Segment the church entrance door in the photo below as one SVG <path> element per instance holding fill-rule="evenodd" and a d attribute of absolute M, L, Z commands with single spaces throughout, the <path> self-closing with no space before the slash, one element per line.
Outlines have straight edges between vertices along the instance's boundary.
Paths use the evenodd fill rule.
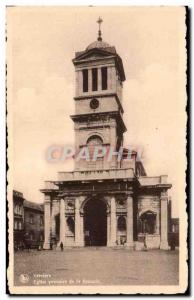
<path fill-rule="evenodd" d="M 91 199 L 85 204 L 84 209 L 84 224 L 85 242 L 85 246 L 106 246 L 107 244 L 107 220 L 106 209 L 106 205 L 102 200 L 96 199 Z"/>

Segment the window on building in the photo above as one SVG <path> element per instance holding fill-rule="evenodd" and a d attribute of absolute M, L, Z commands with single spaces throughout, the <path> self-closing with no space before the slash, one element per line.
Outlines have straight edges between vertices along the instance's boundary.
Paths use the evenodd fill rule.
<path fill-rule="evenodd" d="M 87 142 L 87 147 L 88 145 L 89 151 L 90 159 L 93 159 L 94 152 L 95 150 L 95 146 L 101 146 L 103 144 L 103 140 L 98 135 L 94 135 L 90 137 Z"/>
<path fill-rule="evenodd" d="M 98 77 L 97 68 L 93 68 L 95 69 L 92 69 L 92 91 L 97 91 L 98 81 Z"/>
<path fill-rule="evenodd" d="M 74 236 L 75 229 L 75 225 L 74 221 L 72 217 L 68 217 L 67 220 L 67 231 L 69 234 L 73 234 Z"/>
<path fill-rule="evenodd" d="M 34 215 L 32 214 L 30 214 L 29 219 L 30 224 L 34 224 Z"/>
<path fill-rule="evenodd" d="M 39 240 L 42 241 L 43 241 L 43 233 L 40 233 Z"/>
<path fill-rule="evenodd" d="M 23 215 L 23 206 L 21 204 L 20 209 L 20 214 Z"/>
<path fill-rule="evenodd" d="M 43 224 L 43 216 L 40 216 L 40 226 L 44 225 Z"/>
<path fill-rule="evenodd" d="M 17 204 L 16 203 L 14 210 L 15 214 L 21 214 L 21 206 Z"/>
<path fill-rule="evenodd" d="M 107 75 L 107 67 L 103 67 L 101 68 L 102 82 L 102 90 L 106 90 L 107 88 L 107 78 L 108 80 Z"/>
<path fill-rule="evenodd" d="M 156 213 L 155 213 L 151 211 L 146 211 L 148 212 L 143 213 L 140 218 L 140 229 L 141 233 L 154 234 L 156 229 Z"/>
<path fill-rule="evenodd" d="M 17 214 L 18 206 L 16 204 L 14 208 L 14 213 Z"/>
<path fill-rule="evenodd" d="M 18 229 L 21 230 L 22 230 L 22 225 L 21 221 L 19 222 L 18 223 Z"/>
<path fill-rule="evenodd" d="M 32 242 L 34 239 L 34 232 L 32 232 L 34 231 L 30 232 L 29 237 Z"/>
<path fill-rule="evenodd" d="M 17 221 L 15 221 L 14 224 L 14 229 L 17 230 L 18 226 L 17 225 Z"/>
<path fill-rule="evenodd" d="M 17 212 L 18 214 L 22 215 L 22 206 L 20 205 L 18 205 Z"/>
<path fill-rule="evenodd" d="M 83 79 L 83 92 L 88 92 L 88 71 L 89 70 L 85 69 L 83 71 L 82 69 Z"/>
<path fill-rule="evenodd" d="M 124 216 L 119 216 L 118 221 L 118 230 L 121 231 L 126 231 L 126 220 Z"/>
<path fill-rule="evenodd" d="M 89 139 L 88 137 L 87 144 L 90 145 L 102 145 L 103 142 L 101 137 L 97 135 L 92 135 Z"/>

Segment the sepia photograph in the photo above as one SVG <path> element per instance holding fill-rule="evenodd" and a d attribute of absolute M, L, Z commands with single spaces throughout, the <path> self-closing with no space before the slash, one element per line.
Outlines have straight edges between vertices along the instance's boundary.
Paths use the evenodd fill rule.
<path fill-rule="evenodd" d="M 184 293 L 188 286 L 187 246 L 186 177 L 187 160 L 186 153 L 187 96 L 186 89 L 187 54 L 186 43 L 186 27 L 187 9 L 183 6 L 101 6 L 95 7 L 73 6 L 6 6 L 6 65 L 8 149 L 7 153 L 8 169 L 7 173 L 8 243 L 9 262 L 7 272 L 8 288 L 10 294 L 158 294 L 173 294 Z"/>

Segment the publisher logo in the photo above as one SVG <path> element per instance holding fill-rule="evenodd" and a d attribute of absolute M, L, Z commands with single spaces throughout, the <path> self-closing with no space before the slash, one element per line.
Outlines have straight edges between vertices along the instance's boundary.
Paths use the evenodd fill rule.
<path fill-rule="evenodd" d="M 26 274 L 21 274 L 19 277 L 20 282 L 25 284 L 29 282 L 29 276 Z"/>

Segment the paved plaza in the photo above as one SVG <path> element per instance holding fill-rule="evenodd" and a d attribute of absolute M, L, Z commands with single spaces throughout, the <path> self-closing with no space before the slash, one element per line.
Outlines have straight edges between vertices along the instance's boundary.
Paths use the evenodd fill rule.
<path fill-rule="evenodd" d="M 141 251 L 130 251 L 126 249 L 117 249 L 88 247 L 88 248 L 67 249 L 62 252 L 54 250 L 37 251 L 35 250 L 15 252 L 15 285 L 102 285 L 178 285 L 179 256 L 178 251 L 165 251 L 159 250 Z M 27 280 L 25 281 L 26 276 Z"/>

